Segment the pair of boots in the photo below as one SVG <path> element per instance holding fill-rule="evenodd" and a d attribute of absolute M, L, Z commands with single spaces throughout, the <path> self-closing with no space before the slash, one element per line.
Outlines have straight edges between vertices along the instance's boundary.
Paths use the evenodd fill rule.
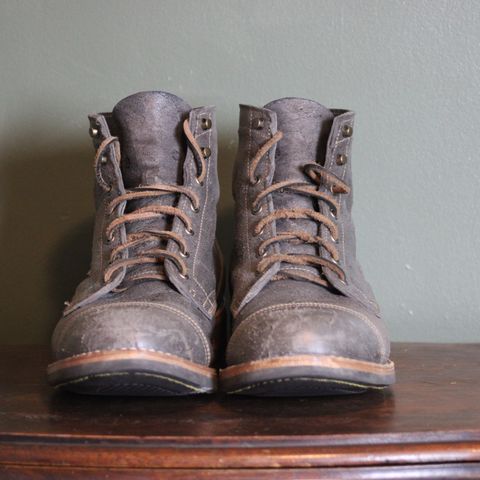
<path fill-rule="evenodd" d="M 81 393 L 111 395 L 182 395 L 214 392 L 218 388 L 228 393 L 268 396 L 314 395 L 349 393 L 382 388 L 394 382 L 394 365 L 389 359 L 389 342 L 378 306 L 356 260 L 354 228 L 351 217 L 352 197 L 350 156 L 354 114 L 349 111 L 329 109 L 313 101 L 296 98 L 277 99 L 264 107 L 240 106 L 239 146 L 234 171 L 235 226 L 231 276 L 232 331 L 224 358 L 225 322 L 222 315 L 223 279 L 222 255 L 215 240 L 216 209 L 219 193 L 217 170 L 217 133 L 214 107 L 192 108 L 180 98 L 164 92 L 142 92 L 121 100 L 110 113 L 90 115 L 90 132 L 96 152 L 94 161 L 96 214 L 91 269 L 74 294 L 54 332 L 52 342 L 55 361 L 48 368 L 49 381 L 54 386 Z"/>

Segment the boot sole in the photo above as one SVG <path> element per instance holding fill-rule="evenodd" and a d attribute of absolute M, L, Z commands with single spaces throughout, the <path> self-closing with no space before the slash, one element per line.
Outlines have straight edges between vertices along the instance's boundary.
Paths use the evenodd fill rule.
<path fill-rule="evenodd" d="M 174 396 L 207 393 L 213 392 L 216 388 L 216 370 L 189 361 L 173 355 L 145 350 L 126 350 L 101 351 L 81 354 L 63 359 L 50 364 L 47 369 L 48 382 L 56 388 L 83 394 L 96 395 L 155 396 Z"/>
<path fill-rule="evenodd" d="M 360 393 L 370 390 L 382 390 L 395 382 L 395 374 L 393 361 L 386 364 L 380 364 L 341 357 L 302 355 L 296 356 L 272 358 L 244 363 L 232 366 L 220 371 L 221 390 L 229 394 L 236 394 L 258 396 L 311 396 L 334 395 Z"/>

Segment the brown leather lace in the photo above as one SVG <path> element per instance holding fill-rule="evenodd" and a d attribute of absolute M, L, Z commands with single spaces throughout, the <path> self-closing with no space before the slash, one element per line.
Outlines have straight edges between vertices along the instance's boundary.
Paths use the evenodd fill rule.
<path fill-rule="evenodd" d="M 166 258 L 173 260 L 183 278 L 188 278 L 187 266 L 184 260 L 189 254 L 186 243 L 180 234 L 167 230 L 159 230 L 152 228 L 146 228 L 139 232 L 128 233 L 125 240 L 112 249 L 108 265 L 104 272 L 104 282 L 108 283 L 116 272 L 121 269 L 143 264 L 163 264 Z M 177 207 L 153 204 L 142 207 L 118 217 L 111 221 L 107 226 L 105 232 L 108 241 L 114 241 L 115 233 L 120 226 L 161 217 L 166 215 L 179 218 L 184 225 L 186 234 L 193 235 L 192 222 L 186 213 Z M 110 216 L 118 206 L 126 202 L 139 199 L 158 198 L 165 195 L 182 194 L 189 198 L 192 210 L 198 212 L 200 208 L 200 200 L 197 194 L 191 189 L 183 186 L 163 184 L 159 183 L 146 186 L 141 186 L 128 190 L 111 201 L 105 209 Z M 203 183 L 206 173 L 206 163 L 199 145 L 190 129 L 187 119 L 183 124 L 184 132 L 197 162 L 199 172 L 196 180 L 199 184 Z M 174 240 L 179 245 L 179 254 L 162 248 L 138 249 L 140 245 L 159 240 Z M 100 145 L 95 156 L 95 169 L 98 173 L 98 165 L 102 160 L 105 149 L 113 143 L 118 143 L 118 137 L 108 137 Z M 157 273 L 150 273 L 133 276 L 128 280 L 150 279 L 167 280 L 163 268 Z M 137 248 L 135 255 L 130 258 L 119 258 L 119 254 L 133 247 Z M 102 177 L 97 174 L 100 182 L 105 184 Z"/>
<path fill-rule="evenodd" d="M 339 256 L 337 245 L 339 237 L 336 219 L 340 211 L 340 203 L 334 198 L 334 194 L 346 194 L 350 192 L 349 186 L 335 175 L 316 163 L 309 163 L 304 166 L 304 172 L 315 184 L 293 180 L 285 180 L 271 185 L 259 193 L 253 201 L 251 206 L 253 215 L 262 211 L 261 203 L 267 196 L 275 192 L 282 192 L 286 190 L 303 195 L 307 195 L 327 203 L 329 207 L 330 218 L 314 209 L 304 208 L 278 209 L 262 218 L 256 225 L 254 229 L 254 234 L 259 235 L 263 232 L 265 227 L 278 219 L 310 219 L 324 225 L 330 232 L 330 240 L 302 231 L 290 231 L 282 232 L 264 240 L 258 247 L 258 254 L 262 257 L 257 266 L 257 271 L 262 274 L 275 263 L 280 262 L 295 265 L 307 265 L 329 269 L 338 275 L 341 281 L 345 281 L 345 272 L 338 266 Z M 304 254 L 280 253 L 268 254 L 267 247 L 280 242 L 285 242 L 313 244 L 324 248 L 330 256 L 330 260 L 319 256 Z M 257 184 L 261 179 L 254 174 L 262 158 L 284 136 L 280 130 L 260 147 L 250 164 L 249 179 L 251 185 Z M 302 278 L 324 286 L 328 286 L 327 280 L 323 277 L 299 270 L 290 270 L 286 267 L 274 276 L 274 280 L 289 278 Z M 329 186 L 329 192 L 322 192 L 317 189 L 320 184 Z"/>

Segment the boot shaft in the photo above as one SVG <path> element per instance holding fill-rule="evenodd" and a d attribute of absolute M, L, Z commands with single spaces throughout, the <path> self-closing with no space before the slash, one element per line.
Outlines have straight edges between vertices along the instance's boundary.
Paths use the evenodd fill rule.
<path fill-rule="evenodd" d="M 174 288 L 193 302 L 205 315 L 212 317 L 216 309 L 216 293 L 219 280 L 219 253 L 215 245 L 216 208 L 219 195 L 217 168 L 217 135 L 214 107 L 192 108 L 178 97 L 162 92 L 141 92 L 119 102 L 111 113 L 90 115 L 90 131 L 96 152 L 95 173 L 95 198 L 96 212 L 91 270 L 89 276 L 79 287 L 65 314 L 94 301 L 109 293 L 120 290 L 137 279 L 159 278 L 160 266 L 165 279 L 160 289 Z M 105 279 L 105 271 L 112 262 L 112 253 L 116 260 L 127 260 L 148 247 L 148 251 L 163 250 L 168 253 L 161 265 L 153 262 L 120 268 Z M 145 219 L 125 222 L 108 231 L 108 226 L 118 218 L 153 207 L 159 209 L 160 215 L 144 214 Z M 168 232 L 145 244 L 138 244 L 125 249 L 121 246 L 133 239 L 137 239 L 145 233 Z M 147 197 L 121 202 L 116 200 L 132 191 L 143 192 Z M 147 193 L 153 189 L 164 193 L 150 198 Z M 172 213 L 180 211 L 182 216 L 162 214 L 166 208 Z M 172 192 L 161 190 L 168 187 L 182 187 L 183 193 L 174 188 Z M 180 270 L 176 257 L 180 259 L 185 268 Z M 184 127 L 191 133 L 191 139 L 187 138 Z"/>
<path fill-rule="evenodd" d="M 379 311 L 371 289 L 365 280 L 356 258 L 355 233 L 351 215 L 353 197 L 352 192 L 351 155 L 354 115 L 352 111 L 332 110 L 310 100 L 288 98 L 272 102 L 263 108 L 242 105 L 240 109 L 239 146 L 235 165 L 233 188 L 235 201 L 236 228 L 232 275 L 233 291 L 232 310 L 235 315 L 269 283 L 285 273 L 323 279 L 331 288 L 357 301 L 377 315 Z M 316 256 L 322 262 L 333 262 L 345 275 L 340 275 L 331 268 L 308 264 L 290 265 L 278 260 L 262 273 L 257 270 L 265 255 Z M 278 189 L 262 198 L 261 205 L 252 205 L 259 196 L 274 185 L 285 181 L 309 182 L 318 193 L 318 197 L 299 193 L 293 188 Z M 317 212 L 327 220 L 322 222 L 311 218 L 278 218 L 265 224 L 260 233 L 256 228 L 265 218 L 278 212 L 292 209 Z M 267 252 L 258 250 L 273 237 L 293 232 L 303 232 L 304 238 L 321 237 L 319 243 L 293 240 L 270 243 Z M 268 149 L 252 171 L 252 165 L 258 152 L 274 137 L 284 135 Z M 312 182 L 311 173 L 321 177 L 318 182 Z M 337 236 L 332 240 L 332 230 L 335 226 Z M 334 203 L 324 200 L 330 197 Z M 331 258 L 335 251 L 339 256 Z"/>

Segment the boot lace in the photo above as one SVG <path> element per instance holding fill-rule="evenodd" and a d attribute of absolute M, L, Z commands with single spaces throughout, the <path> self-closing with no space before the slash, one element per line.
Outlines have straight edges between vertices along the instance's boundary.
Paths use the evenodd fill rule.
<path fill-rule="evenodd" d="M 279 219 L 310 219 L 327 228 L 330 234 L 330 239 L 325 239 L 318 235 L 313 235 L 304 231 L 284 231 L 264 240 L 258 247 L 258 255 L 263 258 L 257 263 L 257 272 L 261 274 L 277 262 L 294 265 L 307 265 L 331 270 L 339 277 L 341 281 L 345 282 L 345 274 L 338 264 L 339 256 L 337 245 L 339 238 L 339 233 L 336 221 L 340 211 L 340 205 L 334 196 L 338 194 L 348 194 L 350 190 L 349 186 L 339 178 L 319 164 L 315 163 L 308 163 L 302 168 L 311 181 L 302 182 L 295 180 L 287 180 L 275 183 L 261 191 L 252 202 L 251 208 L 253 215 L 258 213 L 262 210 L 261 201 L 276 191 L 280 193 L 287 191 L 309 196 L 326 203 L 329 208 L 329 217 L 313 209 L 303 208 L 278 209 L 260 219 L 254 228 L 254 235 L 261 235 L 266 226 Z M 318 255 L 291 253 L 267 253 L 267 247 L 281 242 L 289 242 L 293 244 L 313 244 L 325 249 L 330 258 L 323 258 Z M 250 164 L 249 179 L 251 185 L 257 185 L 262 179 L 254 174 L 261 160 L 268 151 L 283 138 L 282 132 L 278 131 L 260 147 Z M 272 278 L 276 280 L 291 278 L 302 278 L 324 286 L 329 286 L 326 278 L 301 270 L 289 270 L 285 267 Z M 318 191 L 320 185 L 328 186 L 328 192 Z"/>
<path fill-rule="evenodd" d="M 104 282 L 108 283 L 118 270 L 144 264 L 155 264 L 160 266 L 156 273 L 142 274 L 130 277 L 129 280 L 153 279 L 163 280 L 167 279 L 163 265 L 166 258 L 172 260 L 183 278 L 188 278 L 187 266 L 184 259 L 189 256 L 186 242 L 182 235 L 168 230 L 163 230 L 147 227 L 140 231 L 128 233 L 126 239 L 112 249 L 107 267 L 104 272 Z M 194 235 L 191 220 L 185 212 L 175 206 L 150 204 L 121 215 L 110 222 L 106 227 L 105 234 L 108 242 L 112 242 L 115 238 L 115 234 L 120 226 L 167 216 L 179 218 L 183 224 L 187 235 Z M 119 205 L 134 200 L 159 198 L 166 195 L 177 194 L 183 194 L 190 200 L 192 210 L 197 213 L 200 208 L 200 200 L 198 196 L 192 189 L 179 185 L 158 183 L 150 185 L 133 188 L 113 199 L 106 207 L 107 212 L 110 216 Z M 203 184 L 206 174 L 206 164 L 201 148 L 196 141 L 190 129 L 188 119 L 183 122 L 183 129 L 191 150 L 197 163 L 198 173 L 196 180 L 199 184 Z M 98 147 L 95 157 L 95 171 L 97 171 L 98 164 L 105 161 L 104 151 L 110 144 L 119 142 L 117 137 L 109 136 Z M 163 240 L 173 240 L 179 247 L 179 254 L 167 250 L 163 248 L 146 248 L 152 241 L 156 244 Z M 129 258 L 120 258 L 120 253 L 129 250 Z"/>

